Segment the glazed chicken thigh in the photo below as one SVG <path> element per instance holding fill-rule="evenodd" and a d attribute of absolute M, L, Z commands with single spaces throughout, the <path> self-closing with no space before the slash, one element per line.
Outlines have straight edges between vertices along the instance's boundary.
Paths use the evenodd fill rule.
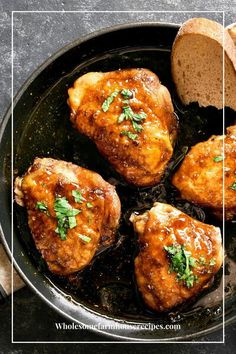
<path fill-rule="evenodd" d="M 209 209 L 218 217 L 222 219 L 223 209 L 223 161 L 224 163 L 224 192 L 225 214 L 226 220 L 231 220 L 236 214 L 236 126 L 232 126 L 227 129 L 227 136 L 213 136 L 207 141 L 199 143 L 192 147 L 178 170 L 175 174 L 172 180 L 173 185 L 180 191 L 181 197 L 187 200 Z M 223 140 L 225 153 L 223 157 Z"/>
<path fill-rule="evenodd" d="M 135 230 L 138 234 L 140 249 L 139 253 L 135 260 L 135 273 L 138 287 L 146 304 L 153 310 L 158 312 L 167 311 L 176 306 L 181 304 L 194 297 L 210 284 L 214 275 L 220 269 L 222 262 L 222 250 L 220 229 L 210 225 L 207 225 L 192 218 L 170 205 L 159 203 L 155 203 L 153 207 L 148 211 L 141 215 L 132 214 L 131 219 Z"/>
<path fill-rule="evenodd" d="M 167 164 L 173 153 L 173 144 L 175 139 L 177 122 L 173 110 L 170 94 L 166 87 L 161 84 L 157 76 L 147 69 L 127 69 L 104 73 L 100 72 L 91 72 L 84 75 L 75 81 L 74 86 L 68 90 L 69 96 L 68 103 L 71 109 L 71 121 L 76 129 L 87 136 L 95 142 L 98 149 L 108 160 L 119 173 L 124 176 L 127 181 L 138 186 L 150 186 L 156 184 L 161 178 Z"/>
<path fill-rule="evenodd" d="M 99 248 L 109 246 L 115 239 L 115 232 L 119 222 L 120 214 L 120 202 L 114 187 L 107 183 L 98 174 L 70 163 L 49 158 L 36 158 L 33 164 L 23 177 L 17 177 L 15 183 L 15 199 L 18 204 L 27 208 L 28 216 L 28 223 L 37 248 L 41 253 L 51 272 L 61 275 L 66 275 L 81 270 L 90 263 Z"/>

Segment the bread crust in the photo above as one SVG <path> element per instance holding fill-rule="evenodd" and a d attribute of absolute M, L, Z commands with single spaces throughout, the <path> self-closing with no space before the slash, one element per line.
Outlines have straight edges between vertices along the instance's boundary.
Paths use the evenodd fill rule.
<path fill-rule="evenodd" d="M 227 30 L 229 34 L 233 40 L 236 47 L 236 23 L 234 23 L 230 25 L 227 27 Z"/>

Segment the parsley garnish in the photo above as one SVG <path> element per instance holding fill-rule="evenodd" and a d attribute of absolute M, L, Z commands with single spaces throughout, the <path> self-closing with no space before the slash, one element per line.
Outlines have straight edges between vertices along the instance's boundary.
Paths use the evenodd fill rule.
<path fill-rule="evenodd" d="M 36 208 L 42 211 L 47 211 L 47 207 L 45 203 L 43 202 L 37 202 L 36 204 Z"/>
<path fill-rule="evenodd" d="M 197 281 L 198 277 L 194 275 L 191 269 L 189 268 L 194 268 L 196 265 L 196 259 L 193 257 L 191 257 L 191 252 L 187 251 L 183 245 L 177 244 L 172 244 L 174 245 L 164 247 L 171 261 L 171 264 L 169 270 L 170 273 L 174 272 L 178 274 L 177 275 L 176 279 L 179 281 L 183 281 L 184 283 L 188 288 L 193 287 L 194 282 Z"/>
<path fill-rule="evenodd" d="M 87 208 L 93 208 L 93 204 L 91 202 L 87 202 L 86 204 Z"/>
<path fill-rule="evenodd" d="M 132 124 L 134 130 L 138 133 L 140 133 L 143 129 L 142 124 L 141 126 L 142 121 L 146 118 L 147 115 L 143 112 L 139 113 L 134 113 L 131 107 L 129 106 L 125 106 L 123 107 L 123 111 L 121 114 L 118 118 L 118 122 L 119 124 L 123 122 L 125 120 L 130 120 Z M 121 132 L 122 135 L 127 135 L 130 139 L 135 140 L 138 138 L 137 134 L 132 134 L 131 132 L 127 132 L 127 134 L 124 134 L 124 131 Z"/>
<path fill-rule="evenodd" d="M 122 112 L 118 118 L 117 121 L 120 125 L 124 120 L 130 120 L 135 131 L 135 132 L 140 133 L 143 129 L 142 125 L 143 121 L 147 116 L 145 112 L 135 113 L 133 111 L 129 104 L 130 103 L 129 99 L 133 98 L 133 93 L 131 90 L 127 89 L 122 89 L 120 92 L 117 88 L 103 103 L 102 105 L 102 109 L 105 113 L 109 110 L 110 105 L 113 101 L 116 96 L 120 93 L 124 98 L 125 99 L 121 101 L 124 105 L 122 108 Z M 127 131 L 127 133 L 121 132 L 121 135 L 125 135 L 129 137 L 132 141 L 137 139 L 137 135 Z"/>
<path fill-rule="evenodd" d="M 224 158 L 223 156 L 222 156 L 217 156 L 213 158 L 213 161 L 216 162 L 220 162 L 225 159 Z"/>
<path fill-rule="evenodd" d="M 210 259 L 208 264 L 208 262 L 207 262 L 205 258 L 201 256 L 197 261 L 200 265 L 207 266 L 214 266 L 216 263 L 215 259 L 213 258 Z"/>
<path fill-rule="evenodd" d="M 216 263 L 215 259 L 212 258 L 209 263 L 210 266 L 214 266 Z"/>
<path fill-rule="evenodd" d="M 49 216 L 50 215 L 48 209 L 47 205 L 43 202 L 37 202 L 35 207 Z"/>
<path fill-rule="evenodd" d="M 72 196 L 73 196 L 76 203 L 83 203 L 81 202 L 85 201 L 85 197 L 84 199 L 80 191 L 76 190 L 73 190 L 72 192 Z"/>
<path fill-rule="evenodd" d="M 125 106 L 123 107 L 123 111 L 121 114 L 118 118 L 118 123 L 121 123 L 125 120 L 131 120 L 133 126 L 135 130 L 139 132 L 142 130 L 142 126 L 140 124 L 146 117 L 147 115 L 143 112 L 142 112 L 138 114 L 133 112 L 132 108 L 129 106 Z"/>
<path fill-rule="evenodd" d="M 75 216 L 81 212 L 81 210 L 73 208 L 69 203 L 65 197 L 56 197 L 54 205 L 54 209 L 56 213 L 56 217 L 58 222 L 57 228 L 56 228 L 55 232 L 59 234 L 61 239 L 65 241 L 66 237 L 68 229 L 72 229 L 72 228 L 76 227 L 77 224 Z"/>
<path fill-rule="evenodd" d="M 236 181 L 234 182 L 233 183 L 230 187 L 232 190 L 236 191 Z"/>
<path fill-rule="evenodd" d="M 82 240 L 87 243 L 91 241 L 91 238 L 88 236 L 82 234 L 78 234 L 78 237 Z"/>
<path fill-rule="evenodd" d="M 116 89 L 103 103 L 102 106 L 102 110 L 105 112 L 107 112 L 110 106 L 110 105 L 113 101 L 115 97 L 119 94 L 119 90 Z"/>
<path fill-rule="evenodd" d="M 121 92 L 122 96 L 123 95 L 125 99 L 129 99 L 133 97 L 133 94 L 131 90 L 127 89 L 122 89 Z"/>
<path fill-rule="evenodd" d="M 137 139 L 138 135 L 133 133 L 129 131 L 121 131 L 121 133 L 119 134 L 127 136 L 129 139 L 133 140 L 133 141 Z"/>
<path fill-rule="evenodd" d="M 124 121 L 125 120 L 132 119 L 133 114 L 134 114 L 130 106 L 124 106 L 123 108 L 123 112 L 121 114 L 118 118 L 118 123 L 120 123 Z"/>
<path fill-rule="evenodd" d="M 201 265 L 206 266 L 207 264 L 206 260 L 203 256 L 199 256 L 201 257 L 196 261 Z"/>
<path fill-rule="evenodd" d="M 136 123 L 133 119 L 132 124 L 132 125 L 135 131 L 139 133 L 140 132 L 144 129 L 143 128 L 140 124 Z"/>

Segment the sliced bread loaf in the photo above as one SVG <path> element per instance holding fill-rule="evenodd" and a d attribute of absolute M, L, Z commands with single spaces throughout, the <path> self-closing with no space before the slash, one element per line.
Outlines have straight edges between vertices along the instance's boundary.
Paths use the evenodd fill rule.
<path fill-rule="evenodd" d="M 181 27 L 177 35 L 172 48 L 171 58 L 172 74 L 174 82 L 176 86 L 178 95 L 184 104 L 188 104 L 192 102 L 198 102 L 201 107 L 214 106 L 219 109 L 223 107 L 223 71 L 225 74 L 225 106 L 229 106 L 236 111 L 236 49 L 233 41 L 228 32 L 224 30 L 223 26 L 216 22 L 203 18 L 193 18 L 184 23 Z M 224 58 L 224 71 L 223 70 L 223 56 Z M 223 55 L 223 46 L 224 48 L 224 57 Z"/>

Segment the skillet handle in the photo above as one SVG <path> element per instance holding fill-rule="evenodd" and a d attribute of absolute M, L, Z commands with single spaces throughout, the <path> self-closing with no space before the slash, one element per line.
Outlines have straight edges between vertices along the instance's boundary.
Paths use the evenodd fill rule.
<path fill-rule="evenodd" d="M 6 297 L 11 294 L 12 290 L 13 291 L 13 292 L 21 288 L 25 285 L 23 281 L 20 277 L 16 272 L 14 269 L 13 276 L 13 289 L 12 289 L 11 284 L 11 262 L 8 257 L 4 249 L 2 244 L 0 244 L 0 299 L 2 299 Z"/>

